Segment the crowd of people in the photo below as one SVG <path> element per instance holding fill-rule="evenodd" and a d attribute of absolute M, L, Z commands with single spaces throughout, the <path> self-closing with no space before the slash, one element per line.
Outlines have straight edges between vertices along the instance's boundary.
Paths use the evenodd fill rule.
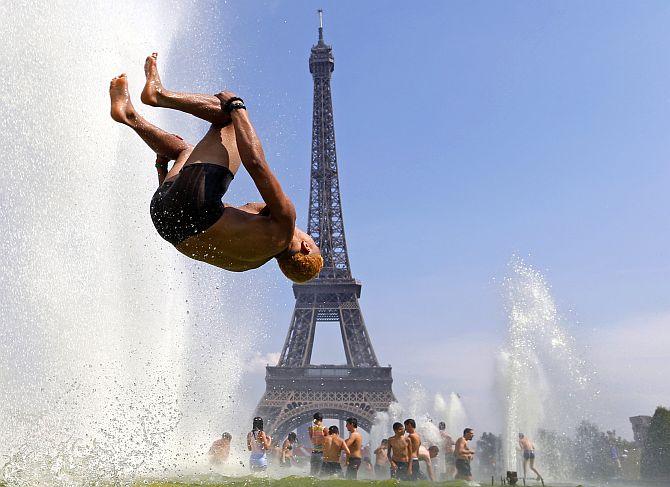
<path fill-rule="evenodd" d="M 311 476 L 324 478 L 335 476 L 353 480 L 357 479 L 360 471 L 364 471 L 365 478 L 386 479 L 391 478 L 409 481 L 428 479 L 434 481 L 440 480 L 461 479 L 474 484 L 471 466 L 475 453 L 469 442 L 474 438 L 474 430 L 466 427 L 462 435 L 454 441 L 443 421 L 438 424 L 439 436 L 438 444 L 425 445 L 414 419 L 408 418 L 403 423 L 397 422 L 392 425 L 393 435 L 382 440 L 378 447 L 372 451 L 370 445 L 363 445 L 363 436 L 358 430 L 358 420 L 352 417 L 345 422 L 348 435 L 346 440 L 337 425 L 327 427 L 323 422 L 323 414 L 316 412 L 308 429 L 309 444 L 305 446 L 299 444 L 297 434 L 291 431 L 282 442 L 275 442 L 264 430 L 263 419 L 259 417 L 253 418 L 252 429 L 247 435 L 246 442 L 249 453 L 249 466 L 253 472 L 265 471 L 270 463 L 286 468 L 303 465 L 306 470 L 305 460 L 309 458 L 309 472 Z M 221 438 L 214 442 L 209 450 L 210 461 L 216 465 L 228 461 L 232 437 L 229 433 L 224 433 Z M 534 468 L 535 448 L 530 438 L 519 433 L 519 450 L 523 455 L 524 478 L 529 467 L 541 479 L 540 473 Z"/>

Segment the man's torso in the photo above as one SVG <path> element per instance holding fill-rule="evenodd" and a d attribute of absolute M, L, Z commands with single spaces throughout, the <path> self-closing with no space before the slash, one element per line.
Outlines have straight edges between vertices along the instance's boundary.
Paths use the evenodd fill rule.
<path fill-rule="evenodd" d="M 410 448 L 410 457 L 413 459 L 418 459 L 419 449 L 421 445 L 421 441 L 420 437 L 417 433 L 413 433 L 408 435 L 408 439 Z"/>
<path fill-rule="evenodd" d="M 342 448 L 342 444 L 345 441 L 338 437 L 334 437 L 330 435 L 324 438 L 323 447 L 323 462 L 339 462 L 341 454 Z"/>
<path fill-rule="evenodd" d="M 269 217 L 231 206 L 226 206 L 222 216 L 211 226 L 201 233 L 191 236 L 174 247 L 184 255 L 230 271 L 240 272 L 260 267 L 287 247 L 290 241 L 289 232 Z"/>
<path fill-rule="evenodd" d="M 349 457 L 358 459 L 362 458 L 361 449 L 362 442 L 362 438 L 361 434 L 357 432 L 353 432 L 350 436 L 348 442 L 347 440 L 347 445 L 350 451 Z"/>
<path fill-rule="evenodd" d="M 525 451 L 530 451 L 534 450 L 534 446 L 532 442 L 527 438 L 523 438 L 519 440 L 520 447 Z"/>
<path fill-rule="evenodd" d="M 461 436 L 456 442 L 454 455 L 455 454 L 456 458 L 464 460 L 470 460 L 470 455 L 468 452 L 468 447 L 467 440 Z"/>
<path fill-rule="evenodd" d="M 394 437 L 389 438 L 388 442 L 392 452 L 392 458 L 394 462 L 406 462 L 409 460 L 408 455 L 407 440 L 404 436 L 402 437 L 398 437 L 394 436 Z"/>
<path fill-rule="evenodd" d="M 381 447 L 375 452 L 375 456 L 376 460 L 375 461 L 376 465 L 386 465 L 388 462 L 388 458 L 387 456 L 388 452 L 387 448 L 383 448 Z"/>

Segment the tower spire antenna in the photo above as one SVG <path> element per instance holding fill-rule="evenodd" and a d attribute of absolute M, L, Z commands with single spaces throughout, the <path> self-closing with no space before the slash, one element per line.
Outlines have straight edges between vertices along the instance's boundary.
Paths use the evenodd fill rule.
<path fill-rule="evenodd" d="M 318 9 L 319 19 L 319 41 L 322 42 L 323 42 L 323 11 L 322 9 Z"/>

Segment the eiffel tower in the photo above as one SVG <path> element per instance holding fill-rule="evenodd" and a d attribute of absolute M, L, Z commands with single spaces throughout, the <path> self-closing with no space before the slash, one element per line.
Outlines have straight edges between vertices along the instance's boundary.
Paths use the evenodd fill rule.
<path fill-rule="evenodd" d="M 352 277 L 345 239 L 337 165 L 330 79 L 334 66 L 332 47 L 324 43 L 322 13 L 321 10 L 318 43 L 312 47 L 308 65 L 314 81 L 312 148 L 308 232 L 319 246 L 324 260 L 324 267 L 317 278 L 305 284 L 293 284 L 293 291 L 296 302 L 290 326 L 278 364 L 266 367 L 266 390 L 257 407 L 255 415 L 264 418 L 269 433 L 280 440 L 297 427 L 311 422 L 314 412 L 319 411 L 327 418 L 343 420 L 349 417 L 356 417 L 360 427 L 369 432 L 377 412 L 386 411 L 395 398 L 392 391 L 391 367 L 380 367 L 359 307 L 361 283 Z M 339 322 L 347 365 L 319 365 L 310 363 L 317 323 Z"/>

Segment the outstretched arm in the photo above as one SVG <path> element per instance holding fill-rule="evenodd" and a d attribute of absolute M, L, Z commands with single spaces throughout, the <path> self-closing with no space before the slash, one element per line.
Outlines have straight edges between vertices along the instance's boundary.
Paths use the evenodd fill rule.
<path fill-rule="evenodd" d="M 267 206 L 271 218 L 287 230 L 287 238 L 291 238 L 294 230 L 296 215 L 294 206 L 281 187 L 279 182 L 267 163 L 261 143 L 258 137 L 245 109 L 236 109 L 231 111 L 231 116 L 234 127 L 239 154 L 243 164 L 249 173 Z M 217 95 L 224 107 L 235 95 L 227 91 Z"/>

